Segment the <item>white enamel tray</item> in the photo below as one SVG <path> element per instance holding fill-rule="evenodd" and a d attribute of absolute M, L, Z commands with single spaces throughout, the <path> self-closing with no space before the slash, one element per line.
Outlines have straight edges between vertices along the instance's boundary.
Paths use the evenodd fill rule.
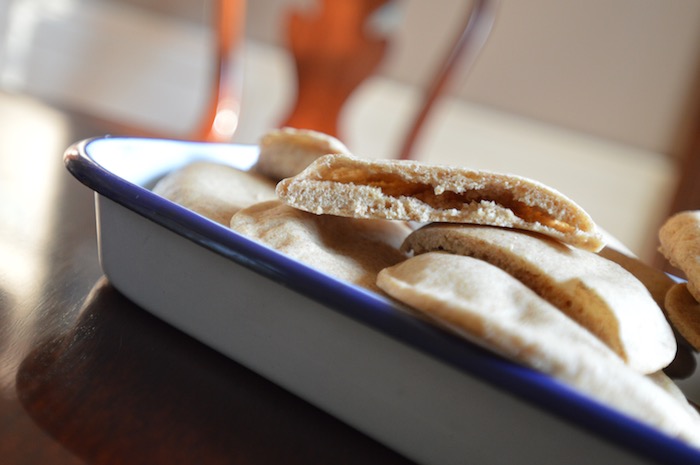
<path fill-rule="evenodd" d="M 551 378 L 502 359 L 396 308 L 389 300 L 324 275 L 150 192 L 147 188 L 165 174 L 199 158 L 222 162 L 245 170 L 256 161 L 257 147 L 135 138 L 104 137 L 78 142 L 67 150 L 64 159 L 69 171 L 81 182 L 95 191 L 100 261 L 106 276 L 122 293 L 149 312 L 417 462 L 443 465 L 473 463 L 506 464 L 522 463 L 609 464 L 653 463 L 700 464 L 700 452 L 575 392 Z"/>

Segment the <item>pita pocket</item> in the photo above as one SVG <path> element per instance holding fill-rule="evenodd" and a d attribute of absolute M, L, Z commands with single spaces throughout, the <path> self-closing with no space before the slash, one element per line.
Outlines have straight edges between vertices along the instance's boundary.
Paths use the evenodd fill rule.
<path fill-rule="evenodd" d="M 326 215 L 318 216 L 288 206 L 279 201 L 270 201 L 254 205 L 238 212 L 231 219 L 230 227 L 237 232 L 262 243 L 312 267 L 335 277 L 377 292 L 376 275 L 382 269 L 404 260 L 406 256 L 399 250 L 402 242 L 411 230 L 407 225 L 399 222 L 348 218 Z"/>
<path fill-rule="evenodd" d="M 544 236 L 514 230 L 485 226 L 432 224 L 415 231 L 404 242 L 403 249 L 418 254 L 434 251 L 441 251 L 480 258 L 506 271 L 595 335 L 637 371 L 646 374 L 661 370 L 672 362 L 677 350 L 676 339 L 663 313 L 642 283 L 620 266 L 594 253 L 572 248 Z"/>
<path fill-rule="evenodd" d="M 232 215 L 240 209 L 261 201 L 268 200 L 276 198 L 274 182 L 255 174 L 239 170 L 226 165 L 210 162 L 201 161 L 189 164 L 182 168 L 174 171 L 162 178 L 153 188 L 153 192 L 176 203 L 223 225 L 228 226 Z"/>
<path fill-rule="evenodd" d="M 661 308 L 664 309 L 664 302 L 666 294 L 676 282 L 672 278 L 661 270 L 645 263 L 635 256 L 628 252 L 607 246 L 598 253 L 601 256 L 616 263 L 621 266 L 637 278 L 647 288 L 654 299 Z"/>
<path fill-rule="evenodd" d="M 696 300 L 700 302 L 700 210 L 680 212 L 670 217 L 662 226 L 659 231 L 660 251 L 671 264 L 679 269 L 685 274 L 688 281 L 688 290 Z"/>
<path fill-rule="evenodd" d="M 666 295 L 666 311 L 669 319 L 675 328 L 696 351 L 700 350 L 700 303 L 690 294 L 687 283 L 676 283 Z"/>
<path fill-rule="evenodd" d="M 329 154 L 350 154 L 349 149 L 339 140 L 329 135 L 316 131 L 286 127 L 272 130 L 262 136 L 259 144 L 260 152 L 258 160 L 253 170 L 276 181 L 296 175 L 321 156 Z"/>
<path fill-rule="evenodd" d="M 515 228 L 539 232 L 577 247 L 597 251 L 604 246 L 603 238 L 593 221 L 583 209 L 559 192 L 540 183 L 520 176 L 427 164 L 405 160 L 365 160 L 346 155 L 328 155 L 318 159 L 299 175 L 282 180 L 277 186 L 278 196 L 291 206 L 317 214 L 329 214 L 360 218 L 377 218 L 420 222 L 445 222 L 483 224 Z"/>

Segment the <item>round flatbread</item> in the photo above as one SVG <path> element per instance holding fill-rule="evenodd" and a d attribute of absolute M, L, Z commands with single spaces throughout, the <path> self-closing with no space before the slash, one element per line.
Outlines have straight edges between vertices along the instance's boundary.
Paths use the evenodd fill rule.
<path fill-rule="evenodd" d="M 262 136 L 259 143 L 260 151 L 259 158 L 253 170 L 276 181 L 298 174 L 319 157 L 329 154 L 350 154 L 349 149 L 339 140 L 329 135 L 317 131 L 287 127 L 271 130 Z"/>
<path fill-rule="evenodd" d="M 686 283 L 678 283 L 673 286 L 666 296 L 666 310 L 669 318 L 675 328 L 696 351 L 700 349 L 700 304 L 690 293 Z"/>
<path fill-rule="evenodd" d="M 616 263 L 621 266 L 637 278 L 648 290 L 655 301 L 663 311 L 666 293 L 673 287 L 676 282 L 667 274 L 661 270 L 651 266 L 643 262 L 638 258 L 628 253 L 607 246 L 599 252 L 599 255 Z"/>
<path fill-rule="evenodd" d="M 696 300 L 700 302 L 700 210 L 680 212 L 670 217 L 662 226 L 659 231 L 660 246 L 659 250 L 671 264 L 679 269 L 685 274 L 688 281 L 688 290 Z"/>
<path fill-rule="evenodd" d="M 471 256 L 484 260 L 508 272 L 594 334 L 632 367 L 642 373 L 651 373 L 662 369 L 670 364 L 674 357 L 677 347 L 673 332 L 661 310 L 642 283 L 620 266 L 594 253 L 570 247 L 541 235 L 502 228 L 468 225 L 431 224 L 415 231 L 407 238 L 403 246 L 404 251 L 417 254 L 441 250 L 456 254 Z"/>
<path fill-rule="evenodd" d="M 559 192 L 540 183 L 520 176 L 436 165 L 430 165 L 408 160 L 365 160 L 346 155 L 328 155 L 318 159 L 299 175 L 282 180 L 277 186 L 278 196 L 291 206 L 317 214 L 329 214 L 360 218 L 377 218 L 420 222 L 442 222 L 483 224 L 515 228 L 539 232 L 577 247 L 598 252 L 604 245 L 602 235 L 588 214 L 579 206 Z"/>
<path fill-rule="evenodd" d="M 379 270 L 403 260 L 407 257 L 399 249 L 402 242 L 411 230 L 408 226 L 400 222 L 356 219 L 326 215 L 314 215 L 288 206 L 279 201 L 270 201 L 254 205 L 238 212 L 231 219 L 230 227 L 235 231 L 260 242 L 310 266 L 342 280 L 376 291 L 376 277 Z"/>
<path fill-rule="evenodd" d="M 644 263 L 631 252 L 622 248 L 614 248 L 609 245 L 600 251 L 599 255 L 620 265 L 638 279 L 646 288 L 669 320 L 665 301 L 668 292 L 677 282 L 661 270 Z M 696 371 L 697 363 L 691 346 L 675 327 L 675 323 L 671 320 L 670 322 L 676 337 L 677 351 L 673 361 L 662 371 L 672 378 L 677 379 L 682 379 L 690 377 Z"/>
<path fill-rule="evenodd" d="M 157 182 L 152 191 L 157 194 L 223 225 L 228 226 L 232 215 L 239 210 L 255 203 L 276 198 L 274 183 L 266 178 L 225 165 L 206 161 L 200 161 L 191 163 L 180 169 L 173 171 Z"/>

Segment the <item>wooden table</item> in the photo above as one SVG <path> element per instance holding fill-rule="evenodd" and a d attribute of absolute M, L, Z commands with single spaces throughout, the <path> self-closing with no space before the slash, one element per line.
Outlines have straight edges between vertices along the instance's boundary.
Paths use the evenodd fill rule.
<path fill-rule="evenodd" d="M 397 464 L 410 462 L 360 433 L 143 311 L 113 288 L 102 275 L 98 262 L 92 192 L 77 182 L 63 167 L 62 153 L 69 144 L 83 138 L 115 132 L 115 128 L 87 116 L 61 111 L 24 97 L 0 94 L 0 367 L 0 461 L 4 464 L 219 464 L 368 463 Z"/>

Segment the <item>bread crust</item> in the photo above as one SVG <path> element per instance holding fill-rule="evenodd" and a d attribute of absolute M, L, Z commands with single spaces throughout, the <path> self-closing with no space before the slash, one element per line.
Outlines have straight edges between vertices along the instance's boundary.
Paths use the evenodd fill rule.
<path fill-rule="evenodd" d="M 421 222 L 446 222 L 483 224 L 515 228 L 539 232 L 576 247 L 598 252 L 604 245 L 604 238 L 591 218 L 581 207 L 559 192 L 536 181 L 514 175 L 421 163 L 407 160 L 365 160 L 345 155 L 330 155 L 319 158 L 299 175 L 280 181 L 277 186 L 277 195 L 291 206 L 317 214 L 329 214 L 362 218 L 378 218 Z"/>
<path fill-rule="evenodd" d="M 411 233 L 402 246 L 404 251 L 419 254 L 439 250 L 455 254 L 471 256 L 484 260 L 508 272 L 594 334 L 634 369 L 643 373 L 652 373 L 669 365 L 675 356 L 677 346 L 673 332 L 661 310 L 643 284 L 620 266 L 594 253 L 570 247 L 541 235 L 508 229 L 483 226 L 465 225 L 431 224 Z"/>
<path fill-rule="evenodd" d="M 236 213 L 231 219 L 230 227 L 236 232 L 258 241 L 299 261 L 337 278 L 377 292 L 381 292 L 376 285 L 376 276 L 381 269 L 395 264 L 405 259 L 405 254 L 400 251 L 400 246 L 411 230 L 407 225 L 399 222 L 349 218 L 326 215 L 314 215 L 288 206 L 277 200 L 257 204 Z"/>
<path fill-rule="evenodd" d="M 311 130 L 286 127 L 284 128 L 270 130 L 261 137 L 259 145 L 260 151 L 258 160 L 252 170 L 277 181 L 293 176 L 299 173 L 319 157 L 329 154 L 350 154 L 349 149 L 339 140 L 327 134 Z"/>
<path fill-rule="evenodd" d="M 659 231 L 660 251 L 671 264 L 679 269 L 685 274 L 688 281 L 688 291 L 696 300 L 700 302 L 700 210 L 690 210 L 677 213 L 666 220 Z"/>
<path fill-rule="evenodd" d="M 166 175 L 153 187 L 153 192 L 158 194 L 167 199 L 204 216 L 224 226 L 228 226 L 232 215 L 239 210 L 255 203 L 276 198 L 274 182 L 259 175 L 218 163 L 205 161 L 196 161 Z"/>

